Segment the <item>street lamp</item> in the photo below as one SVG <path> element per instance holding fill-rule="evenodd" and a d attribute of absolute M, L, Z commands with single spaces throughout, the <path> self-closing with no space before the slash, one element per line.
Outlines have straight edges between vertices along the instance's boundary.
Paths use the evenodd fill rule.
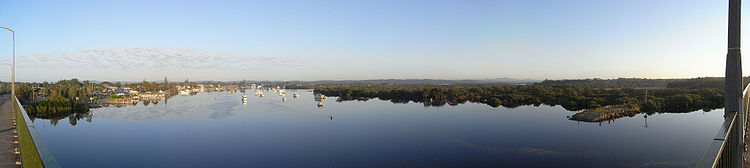
<path fill-rule="evenodd" d="M 14 77 L 15 73 L 15 41 L 14 39 L 15 33 L 12 29 L 4 27 L 0 27 L 9 31 L 12 33 L 12 68 L 11 85 L 11 90 L 12 96 L 15 96 L 15 81 Z"/>

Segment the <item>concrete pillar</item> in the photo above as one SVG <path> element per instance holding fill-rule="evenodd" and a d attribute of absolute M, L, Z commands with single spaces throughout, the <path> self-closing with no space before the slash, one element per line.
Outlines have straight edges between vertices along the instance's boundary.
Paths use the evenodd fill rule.
<path fill-rule="evenodd" d="M 741 9 L 741 0 L 729 0 L 728 21 L 728 51 L 726 60 L 725 83 L 725 117 L 731 117 L 730 113 L 739 112 L 735 122 L 736 127 L 732 128 L 732 132 L 735 133 L 738 142 L 736 152 L 733 154 L 732 159 L 736 167 L 742 167 L 743 159 L 742 153 L 744 152 L 744 126 L 745 112 L 741 109 L 742 101 L 742 82 L 741 55 L 740 45 Z"/>

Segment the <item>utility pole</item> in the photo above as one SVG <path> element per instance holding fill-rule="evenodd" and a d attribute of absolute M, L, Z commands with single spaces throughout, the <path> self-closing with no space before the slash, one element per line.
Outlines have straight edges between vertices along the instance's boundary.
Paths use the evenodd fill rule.
<path fill-rule="evenodd" d="M 726 60 L 725 83 L 725 117 L 731 117 L 733 113 L 737 113 L 737 118 L 735 118 L 736 127 L 732 128 L 738 140 L 737 151 L 739 153 L 734 153 L 732 158 L 733 162 L 737 167 L 741 167 L 743 161 L 742 156 L 744 149 L 744 124 L 745 112 L 741 109 L 742 101 L 742 73 L 741 64 L 740 37 L 741 19 L 741 0 L 729 0 L 728 21 L 728 51 Z"/>

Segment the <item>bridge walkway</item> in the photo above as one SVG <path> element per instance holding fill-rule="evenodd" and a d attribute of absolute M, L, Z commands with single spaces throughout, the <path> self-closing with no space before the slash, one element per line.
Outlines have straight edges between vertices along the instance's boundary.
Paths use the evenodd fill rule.
<path fill-rule="evenodd" d="M 16 146 L 13 141 L 17 140 L 13 136 L 15 128 L 12 122 L 13 114 L 12 105 L 12 101 L 10 101 L 10 94 L 0 95 L 0 168 L 14 168 L 21 167 L 16 165 L 16 161 L 18 161 L 18 155 L 14 154 L 15 148 Z"/>

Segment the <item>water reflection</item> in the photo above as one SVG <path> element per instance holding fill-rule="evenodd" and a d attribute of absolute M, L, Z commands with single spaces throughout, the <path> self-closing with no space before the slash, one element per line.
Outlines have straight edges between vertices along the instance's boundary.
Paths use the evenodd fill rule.
<path fill-rule="evenodd" d="M 327 114 L 326 118 L 332 120 L 335 118 L 334 113 L 329 110 L 326 112 L 324 103 L 327 97 L 321 94 L 315 93 L 310 90 L 291 90 L 296 92 L 291 96 L 284 94 L 268 94 L 276 98 L 268 99 L 264 99 L 263 90 L 257 89 L 247 89 L 254 91 L 255 97 L 247 97 L 246 92 L 244 89 L 237 93 L 228 91 L 222 92 L 204 92 L 196 94 L 188 95 L 169 96 L 158 100 L 143 100 L 142 102 L 129 105 L 104 105 L 100 108 L 92 108 L 91 112 L 85 113 L 75 113 L 58 118 L 48 118 L 52 126 L 57 125 L 57 121 L 68 117 L 70 125 L 76 125 L 77 121 L 85 118 L 87 122 L 91 122 L 95 118 L 129 120 L 140 121 L 174 119 L 194 120 L 197 119 L 219 119 L 252 112 L 258 112 L 263 113 L 304 109 L 305 113 L 312 110 L 305 104 L 311 104 L 318 109 L 313 111 L 319 111 Z M 448 104 L 452 106 L 459 105 L 454 103 L 447 103 L 442 101 L 425 100 L 421 102 L 426 107 L 438 107 Z M 648 124 L 647 117 L 656 113 L 643 114 L 644 120 L 644 128 L 649 128 Z M 388 102 L 402 104 L 411 102 L 392 99 Z M 336 102 L 348 101 L 337 97 Z M 166 106 L 171 99 L 174 103 L 170 106 Z M 615 121 L 613 120 L 607 120 L 608 125 Z M 357 101 L 369 101 L 364 98 Z M 707 109 L 701 110 L 705 115 Z M 566 120 L 571 116 L 566 114 Z M 603 126 L 600 121 L 597 126 Z M 583 123 L 576 121 L 577 125 Z M 287 97 L 292 97 L 294 99 L 287 99 Z M 626 117 L 628 118 L 636 116 L 636 115 Z M 35 116 L 30 116 L 33 120 Z M 456 102 L 460 104 L 464 102 Z"/>
<path fill-rule="evenodd" d="M 63 167 L 136 167 L 146 164 L 158 167 L 236 167 L 243 165 L 257 165 L 261 167 L 400 167 L 430 167 L 434 165 L 450 167 L 545 167 L 552 163 L 557 167 L 580 167 L 583 163 L 608 167 L 679 167 L 693 165 L 703 152 L 723 120 L 721 111 L 686 113 L 663 113 L 646 116 L 642 114 L 607 122 L 578 124 L 565 118 L 575 113 L 558 106 L 524 106 L 516 108 L 494 108 L 486 105 L 470 103 L 458 106 L 424 107 L 420 104 L 393 104 L 387 101 L 358 101 L 338 103 L 328 100 L 324 109 L 316 107 L 323 99 L 317 101 L 310 90 L 296 90 L 300 97 L 295 99 L 292 94 L 268 94 L 264 97 L 254 96 L 249 90 L 246 103 L 242 104 L 242 92 L 201 93 L 191 96 L 175 96 L 156 104 L 152 102 L 129 106 L 96 108 L 92 112 L 67 116 L 68 122 L 59 122 L 62 118 L 49 121 L 52 126 L 40 125 L 38 129 Z M 75 144 L 88 144 L 82 147 Z"/>
<path fill-rule="evenodd" d="M 91 112 L 82 114 L 73 114 L 58 118 L 50 118 L 50 123 L 55 126 L 57 121 L 66 117 L 70 118 L 71 125 L 84 117 L 90 122 L 95 118 L 142 121 L 155 120 L 180 119 L 185 120 L 208 119 L 219 119 L 247 113 L 267 113 L 281 111 L 319 111 L 327 114 L 326 118 L 331 120 L 335 119 L 333 113 L 323 111 L 325 99 L 325 95 L 314 95 L 311 90 L 295 90 L 294 95 L 278 94 L 270 94 L 265 97 L 274 97 L 272 98 L 265 98 L 261 90 L 249 89 L 255 91 L 255 96 L 248 97 L 245 90 L 241 90 L 238 94 L 230 92 L 204 92 L 193 95 L 184 95 L 172 96 L 159 100 L 144 100 L 134 104 L 123 105 L 121 104 L 105 104 L 98 108 L 92 108 Z M 168 106 L 167 105 L 169 101 L 173 102 Z M 294 98 L 289 100 L 287 97 Z"/>
<path fill-rule="evenodd" d="M 91 123 L 93 119 L 93 113 L 89 112 L 85 113 L 73 113 L 69 115 L 66 117 L 53 118 L 43 119 L 44 120 L 48 120 L 50 124 L 50 125 L 55 126 L 58 124 L 58 121 L 67 118 L 70 125 L 73 126 L 77 125 L 79 120 L 85 119 L 86 122 Z M 29 116 L 32 122 L 34 122 L 38 119 L 42 119 L 43 118 L 38 118 L 31 116 Z"/>

